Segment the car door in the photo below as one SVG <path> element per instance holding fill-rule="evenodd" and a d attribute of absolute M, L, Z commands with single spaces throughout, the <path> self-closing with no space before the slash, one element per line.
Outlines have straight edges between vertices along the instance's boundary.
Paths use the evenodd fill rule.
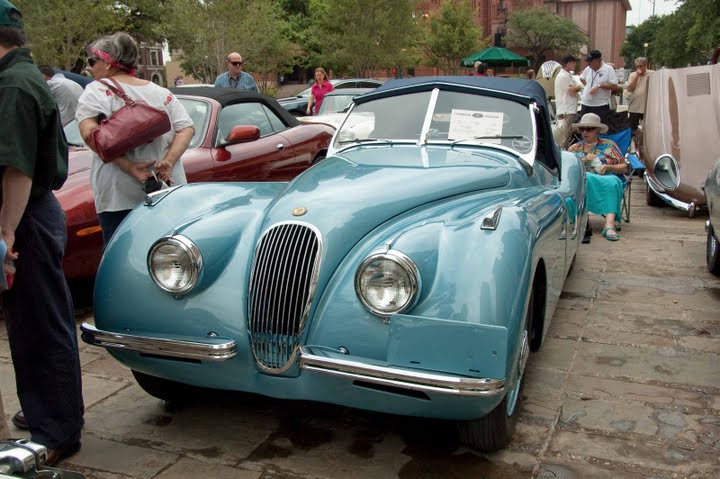
<path fill-rule="evenodd" d="M 194 128 L 194 135 L 186 151 L 181 158 L 188 182 L 195 182 L 212 181 L 213 161 L 209 141 L 215 141 L 208 138 L 213 113 L 219 111 L 219 103 L 196 98 L 178 97 L 179 100 L 192 120 Z"/>
<path fill-rule="evenodd" d="M 217 123 L 216 146 L 213 150 L 213 164 L 212 181 L 288 181 L 295 176 L 293 165 L 295 156 L 292 143 L 283 133 L 285 126 L 273 113 L 273 120 L 268 115 L 268 109 L 260 102 L 244 102 L 225 106 L 219 113 Z M 233 128 L 240 125 L 250 125 L 258 127 L 260 131 L 260 138 L 250 142 L 226 145 L 224 140 Z"/>

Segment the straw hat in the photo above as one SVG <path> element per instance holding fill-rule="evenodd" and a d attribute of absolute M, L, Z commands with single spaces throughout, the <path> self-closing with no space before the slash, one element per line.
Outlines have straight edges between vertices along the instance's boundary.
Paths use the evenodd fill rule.
<path fill-rule="evenodd" d="M 600 118 L 597 114 L 591 113 L 585 113 L 581 118 L 580 122 L 572 124 L 573 130 L 576 131 L 581 127 L 585 127 L 598 128 L 600 131 L 600 133 L 606 133 L 608 130 L 608 126 L 602 123 Z"/>

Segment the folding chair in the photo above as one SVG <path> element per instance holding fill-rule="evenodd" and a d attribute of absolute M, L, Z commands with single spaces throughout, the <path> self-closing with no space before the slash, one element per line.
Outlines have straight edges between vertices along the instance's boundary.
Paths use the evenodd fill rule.
<path fill-rule="evenodd" d="M 645 167 L 636 154 L 632 153 L 628 153 L 632 139 L 632 133 L 630 128 L 613 134 L 604 134 L 598 135 L 602 138 L 609 139 L 615 142 L 623 155 L 628 162 L 628 174 L 617 174 L 623 184 L 623 194 L 621 208 L 621 216 L 618 222 L 618 230 L 621 229 L 620 225 L 621 221 L 630 222 L 631 189 L 633 178 L 637 174 L 644 172 Z"/>

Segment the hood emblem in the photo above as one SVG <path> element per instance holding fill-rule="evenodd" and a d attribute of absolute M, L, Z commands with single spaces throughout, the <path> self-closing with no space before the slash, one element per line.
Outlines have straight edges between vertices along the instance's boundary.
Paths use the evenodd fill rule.
<path fill-rule="evenodd" d="M 306 214 L 307 212 L 307 208 L 303 207 L 297 207 L 292 210 L 292 215 L 295 216 L 302 216 Z"/>

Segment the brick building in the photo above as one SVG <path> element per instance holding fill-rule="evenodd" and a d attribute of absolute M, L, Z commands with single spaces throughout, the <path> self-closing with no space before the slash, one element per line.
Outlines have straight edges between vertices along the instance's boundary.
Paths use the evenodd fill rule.
<path fill-rule="evenodd" d="M 140 58 L 138 64 L 136 75 L 139 78 L 145 79 L 162 86 L 166 86 L 165 72 L 165 68 L 163 59 L 162 44 L 148 44 L 142 43 L 139 47 Z"/>
<path fill-rule="evenodd" d="M 585 49 L 597 49 L 603 52 L 604 60 L 618 67 L 624 66 L 624 58 L 619 54 L 625 38 L 626 14 L 631 8 L 629 0 L 469 0 L 476 14 L 476 23 L 482 27 L 484 35 L 489 36 L 494 45 L 500 45 L 502 37 L 505 32 L 507 16 L 511 11 L 540 6 L 544 6 L 557 15 L 571 19 L 591 39 Z M 443 0 L 420 0 L 417 7 L 418 13 L 432 15 L 435 10 L 439 8 Z"/>

